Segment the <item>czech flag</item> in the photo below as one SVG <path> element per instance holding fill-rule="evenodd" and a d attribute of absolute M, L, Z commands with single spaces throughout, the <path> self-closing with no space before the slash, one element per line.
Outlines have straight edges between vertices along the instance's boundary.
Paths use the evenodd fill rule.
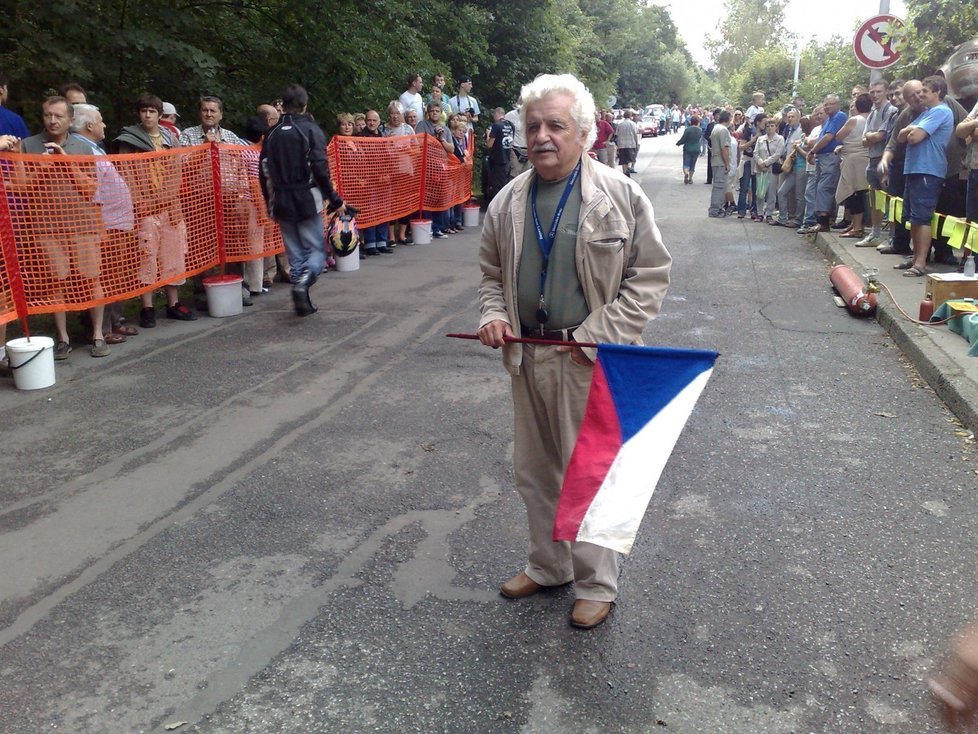
<path fill-rule="evenodd" d="M 629 553 L 657 482 L 692 410 L 711 374 L 718 354 L 711 351 L 605 344 L 597 348 L 597 357 L 581 429 L 565 475 L 554 524 L 553 537 L 554 541 L 584 541 L 607 547 L 625 554 Z"/>

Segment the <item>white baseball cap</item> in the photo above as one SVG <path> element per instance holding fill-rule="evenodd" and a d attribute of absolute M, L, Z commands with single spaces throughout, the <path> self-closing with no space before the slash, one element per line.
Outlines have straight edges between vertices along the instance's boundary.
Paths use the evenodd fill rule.
<path fill-rule="evenodd" d="M 180 116 L 175 107 L 172 103 L 167 102 L 163 102 L 162 106 L 163 110 L 162 115 L 173 115 L 177 117 Z"/>

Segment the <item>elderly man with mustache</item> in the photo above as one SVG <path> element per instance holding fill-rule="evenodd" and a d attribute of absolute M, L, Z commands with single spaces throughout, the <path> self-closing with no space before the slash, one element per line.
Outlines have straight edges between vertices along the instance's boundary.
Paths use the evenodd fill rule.
<path fill-rule="evenodd" d="M 542 75 L 522 88 L 522 119 L 532 168 L 514 179 L 495 196 L 486 213 L 480 249 L 480 342 L 491 347 L 503 347 L 503 363 L 512 376 L 515 427 L 514 456 L 516 484 L 527 510 L 531 538 L 526 568 L 501 586 L 500 593 L 511 600 L 530 596 L 545 588 L 575 582 L 575 601 L 569 622 L 587 630 L 605 621 L 617 594 L 617 558 L 612 550 L 584 542 L 552 542 L 551 533 L 562 481 L 582 420 L 592 374 L 593 351 L 572 342 L 641 343 L 643 329 L 658 312 L 668 286 L 671 259 L 662 242 L 649 201 L 638 184 L 619 171 L 596 162 L 586 155 L 595 138 L 595 105 L 591 94 L 576 77 L 567 75 Z M 518 335 L 569 342 L 556 346 L 513 343 L 507 339 Z"/>

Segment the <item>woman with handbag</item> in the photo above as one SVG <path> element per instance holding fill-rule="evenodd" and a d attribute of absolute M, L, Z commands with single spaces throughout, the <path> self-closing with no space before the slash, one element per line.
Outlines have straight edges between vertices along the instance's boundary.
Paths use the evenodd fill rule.
<path fill-rule="evenodd" d="M 804 153 L 800 149 L 812 128 L 812 121 L 808 116 L 803 118 L 795 107 L 787 113 L 787 126 L 785 130 L 787 154 L 782 164 L 782 172 L 781 183 L 777 192 L 778 202 L 778 218 L 771 223 L 775 225 L 796 228 L 800 226 L 804 216 L 807 173 Z"/>
<path fill-rule="evenodd" d="M 754 170 L 757 177 L 757 209 L 758 215 L 756 221 L 773 221 L 773 215 L 776 207 L 779 176 L 781 172 L 781 158 L 785 148 L 785 142 L 783 137 L 777 133 L 778 121 L 774 118 L 766 118 L 764 122 L 766 135 L 760 138 L 754 146 Z"/>

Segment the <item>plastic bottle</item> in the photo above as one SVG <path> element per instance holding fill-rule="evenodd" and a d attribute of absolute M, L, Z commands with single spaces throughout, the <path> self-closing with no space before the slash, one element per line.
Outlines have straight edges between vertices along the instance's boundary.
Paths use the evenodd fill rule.
<path fill-rule="evenodd" d="M 934 312 L 934 304 L 931 293 L 927 293 L 924 299 L 920 302 L 918 320 L 922 322 L 929 322 Z"/>
<path fill-rule="evenodd" d="M 975 277 L 976 273 L 976 266 L 974 256 L 973 254 L 969 254 L 965 260 L 963 272 L 965 276 L 970 277 Z"/>

